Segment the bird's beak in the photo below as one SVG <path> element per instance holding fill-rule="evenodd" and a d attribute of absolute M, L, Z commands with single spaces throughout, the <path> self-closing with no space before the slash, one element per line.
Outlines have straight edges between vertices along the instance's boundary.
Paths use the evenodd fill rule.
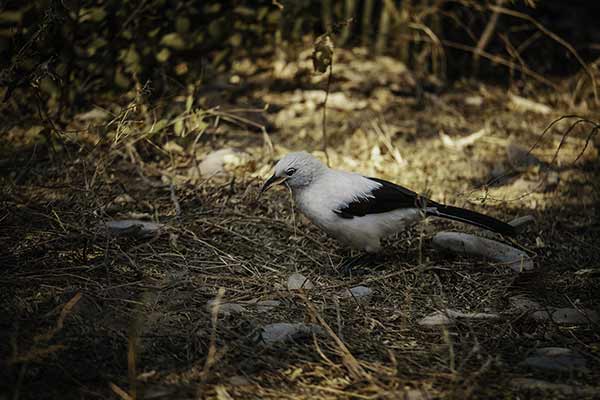
<path fill-rule="evenodd" d="M 260 194 L 264 193 L 266 191 L 271 187 L 277 184 L 281 184 L 287 180 L 287 177 L 278 177 L 275 175 L 273 175 L 265 182 L 261 189 Z"/>

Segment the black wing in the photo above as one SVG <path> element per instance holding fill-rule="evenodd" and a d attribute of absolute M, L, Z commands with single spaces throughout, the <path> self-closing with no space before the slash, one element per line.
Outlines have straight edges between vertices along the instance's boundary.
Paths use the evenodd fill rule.
<path fill-rule="evenodd" d="M 350 203 L 344 207 L 333 211 L 341 217 L 350 219 L 354 217 L 359 217 L 371 214 L 383 213 L 403 208 L 422 208 L 426 206 L 437 206 L 438 204 L 429 200 L 406 188 L 384 180 L 369 177 L 369 179 L 381 184 L 381 186 L 371 191 L 371 197 L 359 199 Z"/>

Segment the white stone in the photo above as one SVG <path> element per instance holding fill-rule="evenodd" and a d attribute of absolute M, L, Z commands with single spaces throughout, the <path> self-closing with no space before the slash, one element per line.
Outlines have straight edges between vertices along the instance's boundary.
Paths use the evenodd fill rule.
<path fill-rule="evenodd" d="M 210 153 L 204 157 L 198 166 L 200 173 L 203 177 L 209 177 L 226 175 L 228 168 L 233 168 L 241 165 L 248 161 L 247 158 L 247 154 L 235 150 L 231 148 L 224 148 Z M 192 167 L 189 172 L 192 178 L 195 178 L 197 174 L 196 168 Z"/>
<path fill-rule="evenodd" d="M 580 310 L 572 308 L 559 308 L 549 307 L 546 309 L 537 311 L 531 314 L 531 318 L 538 320 L 551 320 L 558 324 L 586 324 L 592 322 L 598 322 L 599 318 L 598 313 L 592 310 L 584 309 Z"/>
<path fill-rule="evenodd" d="M 153 236 L 161 229 L 162 225 L 153 222 L 130 219 L 124 220 L 114 220 L 105 222 L 105 226 L 111 234 L 117 235 L 146 236 Z"/>
<path fill-rule="evenodd" d="M 207 303 L 207 307 L 208 311 L 212 313 L 216 309 L 219 315 L 223 315 L 228 316 L 232 314 L 241 313 L 245 311 L 245 308 L 241 305 L 234 303 L 220 303 L 214 300 L 209 300 Z"/>
<path fill-rule="evenodd" d="M 290 275 L 287 281 L 287 288 L 290 290 L 297 290 L 304 289 L 309 290 L 314 288 L 313 283 L 307 278 L 303 275 L 299 273 L 295 273 Z"/>
<path fill-rule="evenodd" d="M 256 307 L 258 312 L 267 312 L 280 305 L 280 301 L 274 300 L 263 300 L 265 301 L 260 301 L 256 303 Z"/>
<path fill-rule="evenodd" d="M 422 326 L 428 327 L 432 327 L 444 325 L 451 325 L 455 323 L 456 319 L 462 318 L 465 319 L 494 319 L 499 318 L 499 315 L 494 313 L 467 313 L 450 309 L 447 309 L 442 311 L 437 311 L 421 319 L 418 323 Z"/>
<path fill-rule="evenodd" d="M 264 326 L 261 336 L 262 340 L 267 344 L 271 344 L 291 340 L 302 337 L 308 336 L 314 333 L 320 335 L 324 333 L 322 328 L 319 326 L 314 324 L 294 323 L 275 323 Z"/>
<path fill-rule="evenodd" d="M 522 112 L 532 112 L 545 115 L 552 113 L 552 108 L 544 104 L 525 98 L 513 94 L 509 94 L 509 105 L 511 109 Z"/>
<path fill-rule="evenodd" d="M 341 294 L 342 299 L 343 298 L 353 298 L 358 300 L 365 299 L 371 296 L 373 292 L 373 290 L 365 286 L 357 286 L 349 289 L 345 289 Z"/>
<path fill-rule="evenodd" d="M 578 353 L 567 348 L 551 347 L 537 349 L 532 354 L 521 363 L 532 368 L 559 371 L 568 371 L 576 369 L 584 369 L 586 365 L 585 359 Z"/>
<path fill-rule="evenodd" d="M 465 233 L 449 232 L 440 232 L 433 237 L 432 244 L 437 248 L 451 251 L 460 254 L 473 255 L 483 257 L 506 265 L 516 272 L 528 271 L 534 268 L 533 260 L 523 251 L 502 243 L 492 240 Z"/>

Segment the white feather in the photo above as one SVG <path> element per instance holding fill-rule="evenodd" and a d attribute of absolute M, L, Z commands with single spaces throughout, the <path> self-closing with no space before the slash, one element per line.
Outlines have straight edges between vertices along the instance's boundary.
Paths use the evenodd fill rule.
<path fill-rule="evenodd" d="M 311 221 L 337 239 L 355 248 L 373 252 L 379 251 L 381 238 L 400 232 L 420 219 L 420 212 L 417 208 L 401 209 L 383 213 L 365 215 L 361 217 L 343 218 L 334 212 L 359 199 L 373 197 L 371 192 L 381 186 L 381 184 L 358 174 L 329 169 L 309 185 L 293 190 L 295 200 L 300 211 Z"/>

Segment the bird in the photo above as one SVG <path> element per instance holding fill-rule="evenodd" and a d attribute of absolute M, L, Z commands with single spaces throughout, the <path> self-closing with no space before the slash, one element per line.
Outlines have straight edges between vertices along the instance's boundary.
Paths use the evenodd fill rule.
<path fill-rule="evenodd" d="M 277 184 L 284 184 L 291 190 L 296 206 L 311 222 L 342 243 L 353 249 L 363 250 L 367 255 L 381 252 L 383 238 L 405 230 L 426 217 L 440 217 L 472 225 L 510 237 L 516 233 L 515 227 L 498 219 L 470 210 L 436 202 L 400 185 L 385 180 L 330 168 L 306 151 L 288 153 L 276 163 L 273 175 L 265 181 L 260 191 L 260 195 Z"/>

